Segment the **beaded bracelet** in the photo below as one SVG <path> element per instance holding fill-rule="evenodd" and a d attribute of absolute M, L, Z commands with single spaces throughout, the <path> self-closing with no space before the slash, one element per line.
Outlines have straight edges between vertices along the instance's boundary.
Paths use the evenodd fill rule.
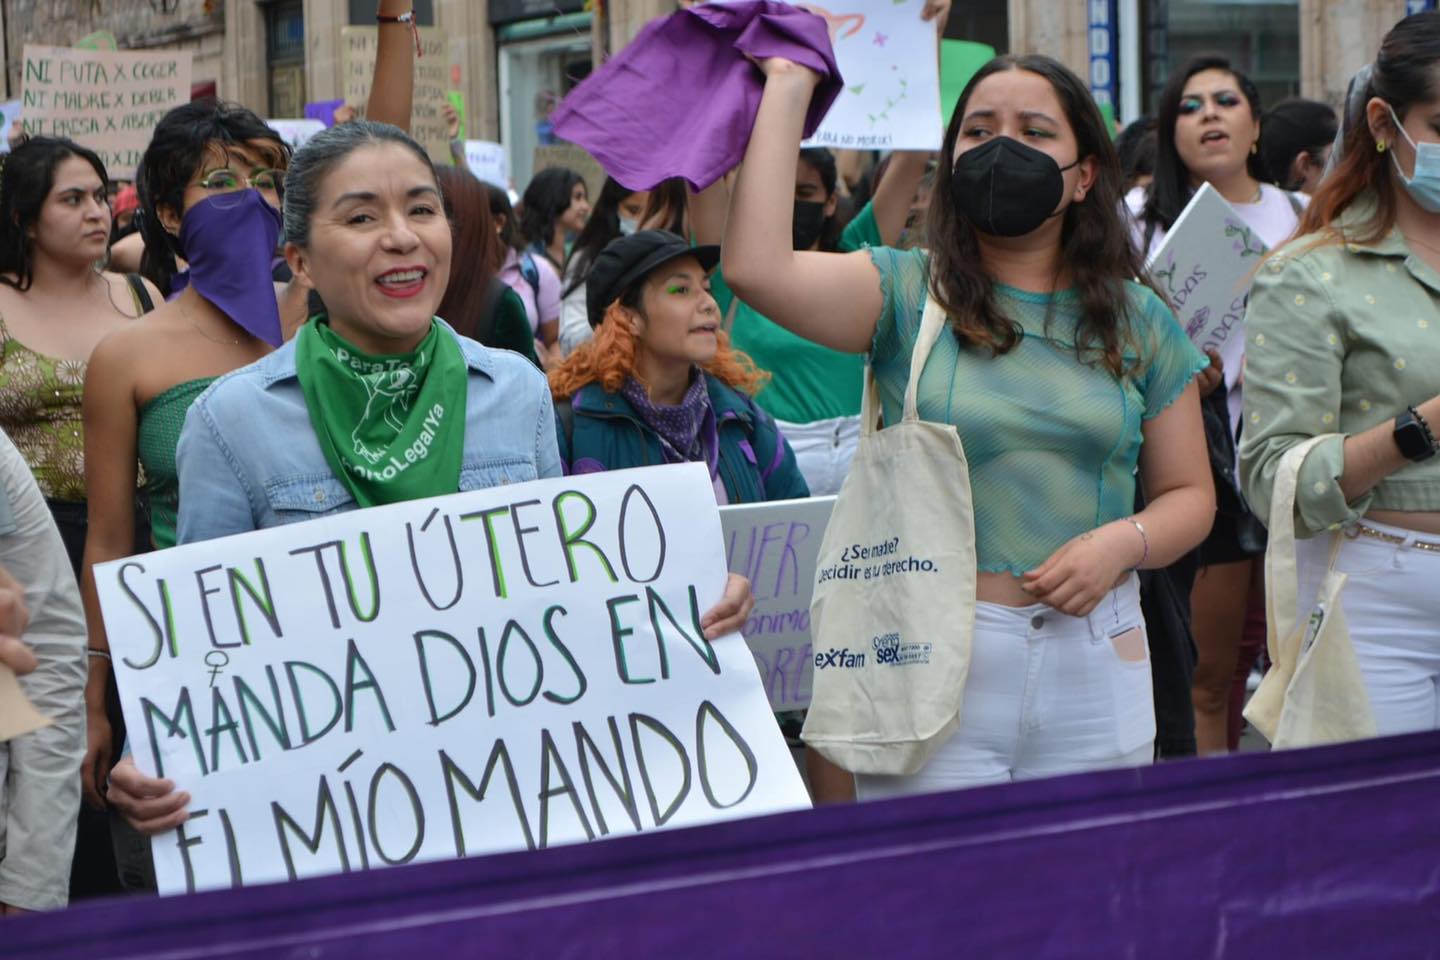
<path fill-rule="evenodd" d="M 1133 525 L 1140 535 L 1142 539 L 1143 551 L 1142 557 L 1131 570 L 1139 570 L 1145 563 L 1148 559 L 1149 551 L 1148 537 L 1142 524 L 1133 517 L 1126 517 L 1126 521 Z"/>

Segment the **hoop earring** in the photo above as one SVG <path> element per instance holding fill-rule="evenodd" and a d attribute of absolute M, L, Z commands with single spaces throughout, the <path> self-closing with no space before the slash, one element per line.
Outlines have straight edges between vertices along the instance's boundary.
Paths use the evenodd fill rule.
<path fill-rule="evenodd" d="M 1387 148 L 1385 140 L 1378 140 L 1376 146 L 1377 153 L 1383 154 Z"/>

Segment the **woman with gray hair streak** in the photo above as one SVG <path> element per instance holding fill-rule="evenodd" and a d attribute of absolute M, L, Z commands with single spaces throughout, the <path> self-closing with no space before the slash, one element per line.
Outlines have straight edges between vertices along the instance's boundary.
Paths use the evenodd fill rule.
<path fill-rule="evenodd" d="M 179 445 L 180 508 L 179 543 L 207 540 L 366 507 L 561 475 L 550 394 L 544 376 L 525 358 L 463 338 L 435 315 L 451 273 L 452 237 L 434 167 L 422 147 L 394 126 L 359 121 L 324 130 L 295 154 L 285 180 L 285 255 L 296 277 L 319 292 L 328 312 L 309 319 L 292 340 L 259 362 L 221 378 L 191 406 Z M 142 776 L 128 757 L 113 773 L 109 799 L 144 833 L 159 833 L 183 823 L 188 796 L 168 782 Z M 747 580 L 731 576 L 722 601 L 701 620 L 711 638 L 740 629 L 753 605 Z M 374 463 L 404 465 L 376 470 Z"/>

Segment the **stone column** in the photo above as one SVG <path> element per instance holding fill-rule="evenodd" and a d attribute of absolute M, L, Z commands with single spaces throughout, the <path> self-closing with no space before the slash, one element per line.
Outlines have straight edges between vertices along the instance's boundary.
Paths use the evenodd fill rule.
<path fill-rule="evenodd" d="M 1341 106 L 1350 77 L 1363 66 L 1373 61 L 1384 35 L 1405 15 L 1406 3 L 1402 0 L 1300 0 L 1301 92 L 1303 96 Z"/>
<path fill-rule="evenodd" d="M 1008 0 L 1009 30 L 1009 50 L 1016 54 L 1034 53 L 1046 55 L 1058 60 L 1084 80 L 1089 72 L 1088 21 L 1086 3 L 1075 0 L 1059 3 L 1049 0 Z"/>
<path fill-rule="evenodd" d="M 608 0 L 605 4 L 605 15 L 608 25 L 607 51 L 612 54 L 621 49 L 650 21 L 673 12 L 678 8 L 676 0 Z"/>
<path fill-rule="evenodd" d="M 223 99 L 238 102 L 262 115 L 268 112 L 268 83 L 265 41 L 265 24 L 262 9 L 252 0 L 232 0 L 224 6 L 225 15 L 223 65 L 217 86 L 218 95 Z"/>

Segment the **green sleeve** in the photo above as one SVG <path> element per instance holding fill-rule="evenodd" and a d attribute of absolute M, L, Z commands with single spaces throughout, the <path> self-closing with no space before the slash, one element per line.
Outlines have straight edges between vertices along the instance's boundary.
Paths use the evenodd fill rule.
<path fill-rule="evenodd" d="M 1331 288 L 1307 260 L 1276 256 L 1254 278 L 1245 320 L 1246 346 L 1240 467 L 1241 481 L 1254 511 L 1263 521 L 1269 519 L 1272 493 L 1280 462 L 1287 449 L 1321 434 L 1331 435 L 1308 453 L 1300 469 L 1295 504 L 1296 535 L 1318 534 L 1336 525 L 1357 522 L 1373 500 L 1373 491 L 1348 502 L 1339 480 L 1344 472 L 1344 439 L 1338 426 L 1343 389 L 1341 377 L 1350 336 L 1344 313 L 1333 300 Z"/>
<path fill-rule="evenodd" d="M 496 315 L 489 346 L 516 351 L 538 366 L 539 362 L 534 349 L 534 339 L 523 303 L 513 289 L 506 289 L 496 309 Z"/>
<path fill-rule="evenodd" d="M 843 230 L 837 246 L 841 252 L 851 252 L 868 247 L 884 246 L 875 217 L 872 201 L 867 203 L 851 220 Z"/>
<path fill-rule="evenodd" d="M 710 276 L 710 291 L 717 304 L 722 318 L 727 314 L 735 295 L 724 279 L 722 268 L 717 265 L 715 269 Z"/>

